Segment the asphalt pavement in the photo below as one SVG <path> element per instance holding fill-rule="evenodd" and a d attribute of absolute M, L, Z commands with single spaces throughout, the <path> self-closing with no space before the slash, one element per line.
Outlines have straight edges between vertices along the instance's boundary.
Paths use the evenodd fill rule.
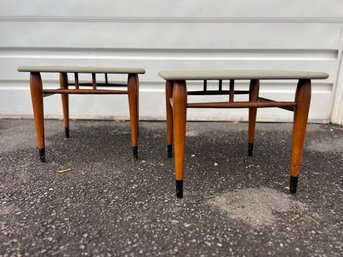
<path fill-rule="evenodd" d="M 258 123 L 253 157 L 247 157 L 247 123 L 227 122 L 187 122 L 186 160 L 183 199 L 176 199 L 173 159 L 167 159 L 165 122 L 140 122 L 139 159 L 133 160 L 130 145 L 130 122 L 108 121 L 71 121 L 70 139 L 64 138 L 63 122 L 59 120 L 46 120 L 46 163 L 40 163 L 38 155 L 33 120 L 11 120 L 1 119 L 0 124 L 0 256 L 188 256 L 343 256 L 343 128 L 337 125 L 309 124 L 297 194 L 288 195 L 291 154 L 292 124 L 284 123 Z"/>

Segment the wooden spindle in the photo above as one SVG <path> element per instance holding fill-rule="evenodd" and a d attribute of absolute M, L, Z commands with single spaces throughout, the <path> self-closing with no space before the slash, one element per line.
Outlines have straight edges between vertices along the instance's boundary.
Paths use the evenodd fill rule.
<path fill-rule="evenodd" d="M 93 90 L 96 90 L 96 74 L 94 73 L 92 73 L 92 82 Z"/>
<path fill-rule="evenodd" d="M 207 80 L 204 80 L 203 89 L 203 91 L 207 91 Z"/>
<path fill-rule="evenodd" d="M 219 91 L 222 91 L 222 80 L 219 80 Z"/>
<path fill-rule="evenodd" d="M 75 83 L 75 89 L 79 89 L 79 80 L 78 73 L 74 73 Z"/>
<path fill-rule="evenodd" d="M 230 85 L 229 96 L 229 100 L 230 102 L 234 102 L 234 80 L 230 80 Z"/>

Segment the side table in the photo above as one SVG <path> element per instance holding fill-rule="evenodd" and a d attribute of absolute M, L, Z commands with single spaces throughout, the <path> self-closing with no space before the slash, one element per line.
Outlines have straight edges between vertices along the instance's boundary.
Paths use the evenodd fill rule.
<path fill-rule="evenodd" d="M 44 123 L 44 118 L 43 97 L 61 93 L 62 99 L 65 133 L 65 137 L 69 137 L 69 94 L 127 94 L 129 102 L 130 122 L 131 126 L 132 148 L 134 158 L 138 158 L 139 108 L 138 104 L 139 96 L 139 83 L 138 74 L 144 74 L 146 70 L 139 68 L 118 68 L 96 67 L 52 66 L 23 66 L 18 68 L 18 72 L 30 72 L 30 87 L 33 109 L 39 155 L 42 162 L 46 161 L 45 152 Z M 59 74 L 60 87 L 56 89 L 44 89 L 41 77 L 41 73 L 55 73 Z M 128 74 L 127 83 L 112 83 L 108 81 L 108 74 Z M 91 82 L 79 82 L 79 74 L 88 74 L 91 78 Z M 96 78 L 96 74 L 104 74 L 104 82 L 97 82 Z M 120 89 L 98 89 L 100 88 L 126 87 L 126 90 Z M 69 82 L 68 74 L 74 76 L 74 81 Z"/>
<path fill-rule="evenodd" d="M 328 78 L 328 74 L 320 72 L 278 71 L 268 71 L 264 70 L 256 71 L 239 71 L 227 70 L 219 71 L 200 70 L 196 71 L 162 71 L 158 74 L 166 81 L 166 87 L 167 133 L 167 145 L 168 157 L 172 157 L 172 145 L 174 137 L 175 159 L 176 194 L 179 199 L 183 197 L 184 161 L 186 133 L 186 118 L 187 108 L 249 108 L 248 155 L 252 155 L 254 143 L 255 129 L 257 108 L 266 108 L 277 107 L 294 112 L 292 156 L 290 183 L 290 193 L 295 193 L 297 189 L 298 178 L 300 173 L 300 166 L 306 129 L 311 96 L 311 79 L 324 79 Z M 259 96 L 260 80 L 298 80 L 294 101 L 276 101 Z M 188 95 L 228 95 L 228 101 L 224 102 L 212 102 L 190 103 L 186 100 Z M 199 91 L 188 91 L 186 81 L 203 81 L 203 89 Z M 234 90 L 235 80 L 250 80 L 249 90 Z M 207 83 L 210 79 L 219 81 L 218 90 L 207 90 Z M 249 95 L 249 101 L 234 101 L 234 94 L 245 94 Z M 229 90 L 223 90 L 223 81 L 229 81 Z"/>

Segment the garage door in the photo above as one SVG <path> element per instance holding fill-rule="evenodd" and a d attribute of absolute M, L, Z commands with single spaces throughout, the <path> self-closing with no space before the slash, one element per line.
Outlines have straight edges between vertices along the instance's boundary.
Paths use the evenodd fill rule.
<path fill-rule="evenodd" d="M 32 115 L 28 81 L 28 74 L 17 73 L 16 68 L 21 65 L 73 65 L 143 67 L 148 71 L 141 77 L 140 108 L 141 119 L 165 119 L 165 105 L 163 80 L 158 76 L 158 71 L 176 69 L 258 69 L 320 71 L 329 72 L 330 78 L 324 81 L 314 81 L 310 117 L 311 122 L 329 122 L 342 54 L 342 42 L 341 35 L 343 18 L 343 2 L 339 0 L 302 0 L 272 0 L 208 1 L 202 0 L 184 1 L 180 0 L 172 1 L 149 0 L 135 1 L 122 0 L 118 1 L 64 0 L 59 1 L 43 0 L 22 1 L 2 0 L 0 11 L 0 116 L 5 117 L 26 117 Z M 70 109 L 72 118 L 90 118 L 123 119 L 128 118 L 127 99 L 123 96 L 78 96 L 72 95 Z M 295 81 L 262 81 L 261 86 L 261 96 L 268 98 L 290 100 L 294 98 Z M 202 110 L 189 110 L 188 118 L 195 120 L 247 120 L 247 110 Z M 290 121 L 293 115 L 286 111 L 274 109 L 259 109 L 258 114 L 258 121 Z M 61 117 L 62 110 L 59 96 L 50 96 L 45 105 L 45 113 L 47 117 Z M 47 73 L 47 87 L 57 86 L 57 77 Z M 248 88 L 248 80 L 237 83 L 239 88 Z M 188 86 L 195 88 L 200 84 L 195 82 Z M 112 80 L 123 79 L 112 76 Z M 276 83 L 283 85 L 275 88 Z M 205 98 L 197 96 L 201 101 Z M 209 83 L 214 87 L 218 85 Z"/>

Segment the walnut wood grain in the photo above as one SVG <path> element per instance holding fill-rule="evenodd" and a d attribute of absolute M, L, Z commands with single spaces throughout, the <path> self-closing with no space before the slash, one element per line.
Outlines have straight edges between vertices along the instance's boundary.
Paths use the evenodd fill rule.
<path fill-rule="evenodd" d="M 253 144 L 254 142 L 255 132 L 256 120 L 257 108 L 255 107 L 250 107 L 249 110 L 249 115 L 248 142 L 249 144 Z M 257 99 L 259 92 L 259 80 L 251 80 L 250 83 L 250 89 L 249 102 L 253 103 L 257 101 Z"/>
<path fill-rule="evenodd" d="M 307 124 L 309 110 L 311 97 L 311 80 L 305 79 L 300 79 L 297 86 L 295 98 L 296 105 L 294 113 L 293 130 L 292 158 L 291 169 L 291 177 L 295 177 L 297 178 L 300 174 L 300 167 L 302 156 Z M 290 187 L 291 193 L 296 193 L 296 183 L 294 188 Z"/>
<path fill-rule="evenodd" d="M 129 74 L 128 77 L 128 97 L 129 101 L 130 121 L 131 129 L 132 147 L 136 149 L 138 148 L 139 125 L 139 82 L 138 75 L 136 74 Z"/>
<path fill-rule="evenodd" d="M 95 89 L 97 90 L 91 89 L 45 89 L 44 88 L 43 93 L 50 94 L 54 93 L 55 94 L 128 94 L 128 91 L 126 90 L 111 90 Z"/>
<path fill-rule="evenodd" d="M 173 88 L 173 103 L 174 137 L 175 159 L 175 176 L 177 181 L 183 180 L 184 174 L 184 159 L 185 149 L 186 127 L 187 100 L 187 96 L 186 81 L 175 81 Z"/>
<path fill-rule="evenodd" d="M 43 103 L 42 86 L 42 82 L 41 77 L 39 72 L 32 72 L 30 75 L 30 88 L 33 110 L 34 118 L 37 140 L 37 145 L 39 150 L 45 149 L 44 128 L 44 114 Z"/>
<path fill-rule="evenodd" d="M 61 94 L 62 102 L 63 113 L 64 121 L 64 126 L 65 130 L 69 130 L 69 98 L 68 94 Z M 67 73 L 60 73 L 60 87 L 63 89 L 68 90 L 68 78 Z M 67 135 L 66 135 L 67 137 L 69 136 Z"/>
<path fill-rule="evenodd" d="M 173 91 L 173 81 L 167 80 L 166 83 L 165 87 L 166 97 L 166 113 L 167 133 L 167 139 L 168 153 L 168 157 L 171 157 L 172 153 L 173 135 L 173 111 L 172 106 L 170 102 L 171 97 L 172 99 Z"/>

